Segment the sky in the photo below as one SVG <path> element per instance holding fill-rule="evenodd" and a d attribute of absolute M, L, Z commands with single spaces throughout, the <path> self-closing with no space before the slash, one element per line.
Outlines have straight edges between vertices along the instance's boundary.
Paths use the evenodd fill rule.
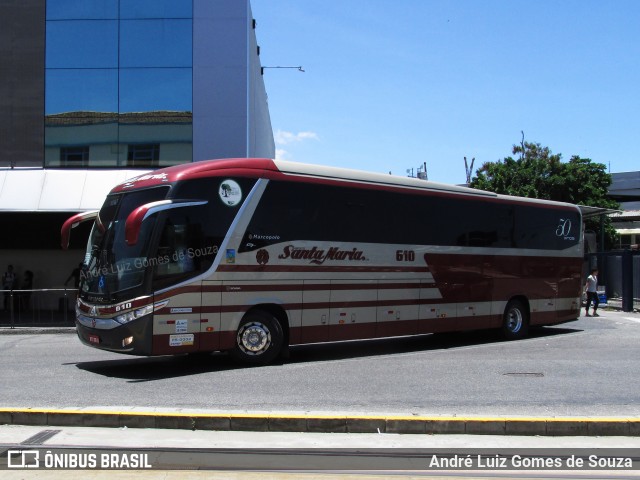
<path fill-rule="evenodd" d="M 474 171 L 485 162 L 494 162 L 512 155 L 512 147 L 523 140 L 547 146 L 567 162 L 574 154 L 606 165 L 611 172 L 640 171 L 640 157 L 633 143 L 640 133 L 640 2 L 633 0 L 526 0 L 251 0 L 262 66 L 302 66 L 304 73 L 294 69 L 265 69 L 264 75 L 278 159 L 405 175 L 426 163 L 429 180 L 447 183 L 466 182 L 465 159 L 475 158 Z"/>

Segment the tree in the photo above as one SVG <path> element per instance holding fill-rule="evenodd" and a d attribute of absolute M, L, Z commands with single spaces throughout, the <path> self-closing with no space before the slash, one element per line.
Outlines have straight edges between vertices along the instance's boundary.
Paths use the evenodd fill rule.
<path fill-rule="evenodd" d="M 223 183 L 220 188 L 221 188 L 223 197 L 228 197 L 232 190 L 232 189 L 228 184 L 224 183 Z"/>
<path fill-rule="evenodd" d="M 617 209 L 620 205 L 608 197 L 608 189 L 611 183 L 611 175 L 606 172 L 606 166 L 578 156 L 572 156 L 568 162 L 561 162 L 561 154 L 553 154 L 549 148 L 536 143 L 523 142 L 522 144 L 513 146 L 513 155 L 520 155 L 517 160 L 512 157 L 507 157 L 501 161 L 485 163 L 476 173 L 470 184 L 472 188 L 491 191 L 496 193 L 564 202 L 580 205 Z M 616 234 L 608 217 L 605 218 L 605 246 L 610 247 L 615 240 Z M 587 219 L 587 230 L 592 230 L 600 234 L 600 219 Z"/>

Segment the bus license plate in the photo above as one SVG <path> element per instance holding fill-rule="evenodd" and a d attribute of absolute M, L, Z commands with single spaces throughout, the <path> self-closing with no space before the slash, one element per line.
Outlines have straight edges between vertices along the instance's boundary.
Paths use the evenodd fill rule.
<path fill-rule="evenodd" d="M 98 336 L 94 335 L 89 335 L 89 339 L 90 343 L 100 344 L 100 340 Z"/>

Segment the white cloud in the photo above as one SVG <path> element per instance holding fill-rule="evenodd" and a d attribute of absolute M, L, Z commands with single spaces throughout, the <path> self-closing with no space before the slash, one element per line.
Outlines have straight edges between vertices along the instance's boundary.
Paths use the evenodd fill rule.
<path fill-rule="evenodd" d="M 296 133 L 281 130 L 277 130 L 274 136 L 275 143 L 278 145 L 285 145 L 300 142 L 311 139 L 312 140 L 319 140 L 318 135 L 314 132 L 305 131 Z"/>
<path fill-rule="evenodd" d="M 278 160 L 288 160 L 289 154 L 289 152 L 283 149 L 276 149 L 275 154 L 275 159 Z"/>

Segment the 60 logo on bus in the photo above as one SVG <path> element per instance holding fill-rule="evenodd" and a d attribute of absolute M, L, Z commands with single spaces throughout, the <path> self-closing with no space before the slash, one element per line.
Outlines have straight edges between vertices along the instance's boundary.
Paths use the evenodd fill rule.
<path fill-rule="evenodd" d="M 556 236 L 563 238 L 565 240 L 575 240 L 575 237 L 570 235 L 572 227 L 572 223 L 570 219 L 560 219 L 559 224 L 555 232 Z"/>

